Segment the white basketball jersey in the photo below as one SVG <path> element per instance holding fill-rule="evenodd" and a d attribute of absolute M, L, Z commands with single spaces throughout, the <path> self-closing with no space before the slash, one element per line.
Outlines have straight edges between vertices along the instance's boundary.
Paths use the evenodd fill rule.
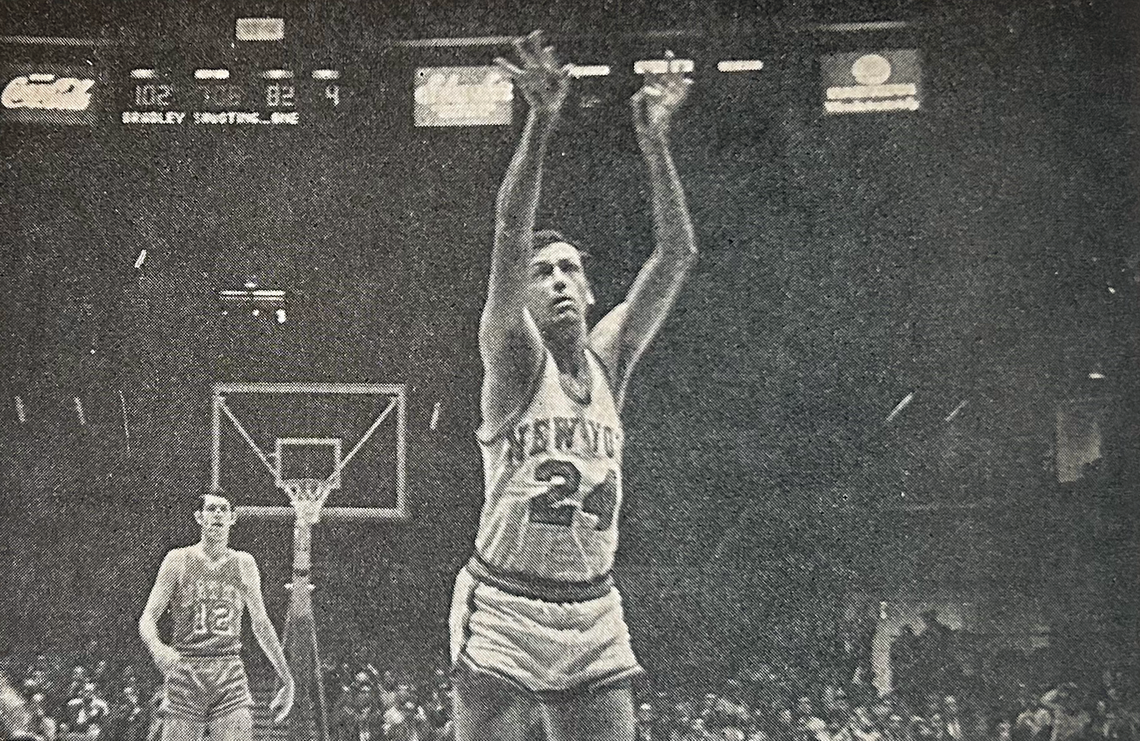
<path fill-rule="evenodd" d="M 489 566 L 507 573 L 547 580 L 582 582 L 604 576 L 611 570 L 618 539 L 617 521 L 622 499 L 622 457 L 623 433 L 611 388 L 600 362 L 590 350 L 586 353 L 590 382 L 589 399 L 578 400 L 564 390 L 553 355 L 548 350 L 532 398 L 492 439 L 480 439 L 484 463 L 486 496 L 476 540 L 476 554 Z"/>

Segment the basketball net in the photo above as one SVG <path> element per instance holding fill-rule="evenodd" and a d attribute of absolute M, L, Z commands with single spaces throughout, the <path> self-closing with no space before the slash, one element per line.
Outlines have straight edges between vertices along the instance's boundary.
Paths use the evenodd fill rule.
<path fill-rule="evenodd" d="M 319 522 L 322 508 L 332 488 L 329 480 L 317 479 L 300 479 L 286 482 L 283 487 L 289 497 L 299 523 L 311 526 Z"/>

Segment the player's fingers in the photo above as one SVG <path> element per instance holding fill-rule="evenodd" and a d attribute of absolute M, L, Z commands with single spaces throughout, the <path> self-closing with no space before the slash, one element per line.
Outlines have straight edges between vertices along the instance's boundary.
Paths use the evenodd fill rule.
<path fill-rule="evenodd" d="M 540 59 L 545 66 L 552 70 L 559 69 L 559 65 L 552 46 L 543 46 L 539 53 Z"/>
<path fill-rule="evenodd" d="M 520 76 L 524 73 L 524 70 L 502 57 L 496 57 L 494 63 L 511 77 L 516 78 Z"/>
<path fill-rule="evenodd" d="M 639 89 L 630 99 L 635 125 L 639 127 L 644 126 L 648 124 L 648 114 L 646 106 L 645 94 L 643 89 Z"/>
<path fill-rule="evenodd" d="M 518 53 L 525 63 L 532 65 L 542 65 L 542 50 L 541 31 L 534 31 L 523 37 L 516 38 L 513 43 Z"/>
<path fill-rule="evenodd" d="M 521 60 L 524 67 L 534 64 L 535 60 L 533 55 L 526 45 L 526 38 L 516 38 L 512 40 L 512 44 Z"/>
<path fill-rule="evenodd" d="M 643 89 L 638 89 L 630 98 L 630 105 L 636 116 L 643 104 L 644 97 L 644 93 Z"/>
<path fill-rule="evenodd" d="M 541 60 L 543 48 L 545 45 L 544 34 L 541 29 L 536 29 L 527 35 L 524 39 L 529 54 Z"/>

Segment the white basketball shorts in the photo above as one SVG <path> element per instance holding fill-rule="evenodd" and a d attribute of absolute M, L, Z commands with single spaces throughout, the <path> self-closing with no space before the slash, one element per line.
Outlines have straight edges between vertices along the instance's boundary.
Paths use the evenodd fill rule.
<path fill-rule="evenodd" d="M 632 650 L 619 592 L 614 587 L 604 596 L 580 602 L 551 602 L 515 595 L 478 580 L 464 566 L 457 575 L 450 615 L 451 656 L 453 664 L 461 662 L 474 671 L 495 675 L 522 690 L 537 694 L 587 691 L 605 687 L 643 672 Z"/>

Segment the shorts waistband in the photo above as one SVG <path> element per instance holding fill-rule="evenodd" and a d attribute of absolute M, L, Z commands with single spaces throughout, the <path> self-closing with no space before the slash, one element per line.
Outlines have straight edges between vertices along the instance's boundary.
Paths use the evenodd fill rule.
<path fill-rule="evenodd" d="M 237 653 L 220 653 L 216 654 L 188 653 L 179 650 L 181 657 L 185 659 L 197 661 L 212 661 L 236 659 L 241 659 L 241 655 Z"/>
<path fill-rule="evenodd" d="M 564 581 L 502 571 L 492 566 L 476 554 L 469 559 L 466 568 L 475 579 L 513 595 L 542 601 L 559 603 L 582 602 L 605 597 L 616 586 L 611 572 L 588 581 Z"/>

